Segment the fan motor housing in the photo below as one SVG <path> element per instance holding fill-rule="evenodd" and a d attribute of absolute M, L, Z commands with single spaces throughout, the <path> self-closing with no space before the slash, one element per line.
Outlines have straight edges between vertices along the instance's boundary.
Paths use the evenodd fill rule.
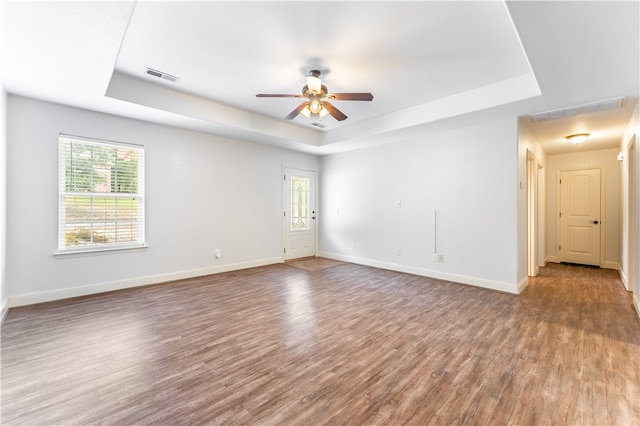
<path fill-rule="evenodd" d="M 325 85 L 321 85 L 321 93 L 313 93 L 315 92 L 309 90 L 308 85 L 304 85 L 302 89 L 302 94 L 307 97 L 311 97 L 315 95 L 319 95 L 321 98 L 326 96 L 328 92 L 327 88 Z"/>

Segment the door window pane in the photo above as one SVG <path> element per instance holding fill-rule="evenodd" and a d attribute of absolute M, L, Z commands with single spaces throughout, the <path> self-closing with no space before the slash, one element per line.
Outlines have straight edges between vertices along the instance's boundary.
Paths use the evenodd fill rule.
<path fill-rule="evenodd" d="M 291 176 L 291 230 L 310 230 L 309 200 L 310 179 L 308 178 Z"/>

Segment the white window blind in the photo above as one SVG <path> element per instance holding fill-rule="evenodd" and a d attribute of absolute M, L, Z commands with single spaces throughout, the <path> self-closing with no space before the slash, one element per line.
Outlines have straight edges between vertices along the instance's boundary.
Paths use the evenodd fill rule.
<path fill-rule="evenodd" d="M 144 245 L 144 147 L 65 135 L 59 136 L 59 237 L 58 248 L 60 252 L 82 251 L 117 248 L 130 248 Z"/>

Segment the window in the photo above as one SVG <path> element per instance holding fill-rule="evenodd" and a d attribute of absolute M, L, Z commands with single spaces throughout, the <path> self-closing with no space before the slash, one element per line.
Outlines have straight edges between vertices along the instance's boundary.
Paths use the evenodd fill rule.
<path fill-rule="evenodd" d="M 140 146 L 115 143 L 64 135 L 59 136 L 59 237 L 58 248 L 60 252 L 66 252 L 138 247 L 144 246 L 144 148 Z"/>

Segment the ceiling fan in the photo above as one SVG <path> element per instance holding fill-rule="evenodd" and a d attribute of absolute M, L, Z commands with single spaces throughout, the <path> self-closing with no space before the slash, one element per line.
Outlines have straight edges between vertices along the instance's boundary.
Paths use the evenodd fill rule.
<path fill-rule="evenodd" d="M 306 77 L 307 84 L 302 89 L 302 95 L 288 94 L 257 94 L 256 97 L 298 98 L 308 98 L 284 118 L 290 121 L 301 113 L 307 117 L 321 118 L 328 114 L 340 121 L 346 120 L 347 116 L 330 103 L 327 100 L 342 100 L 371 101 L 374 96 L 370 93 L 328 93 L 326 86 L 322 84 L 319 70 L 311 70 Z"/>

